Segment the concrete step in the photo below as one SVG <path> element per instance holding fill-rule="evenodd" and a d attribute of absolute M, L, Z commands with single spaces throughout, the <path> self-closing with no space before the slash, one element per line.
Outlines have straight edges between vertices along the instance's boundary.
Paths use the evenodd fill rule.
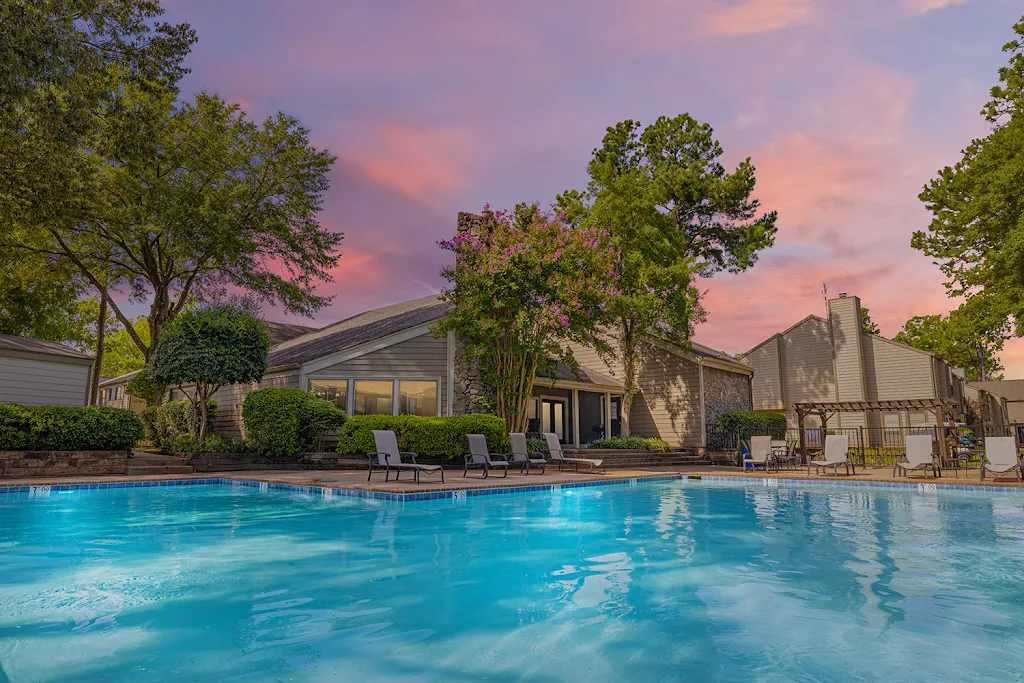
<path fill-rule="evenodd" d="M 187 474 L 191 474 L 195 471 L 191 465 L 148 465 L 136 466 L 130 464 L 127 470 L 127 475 L 137 476 L 148 475 Z"/>

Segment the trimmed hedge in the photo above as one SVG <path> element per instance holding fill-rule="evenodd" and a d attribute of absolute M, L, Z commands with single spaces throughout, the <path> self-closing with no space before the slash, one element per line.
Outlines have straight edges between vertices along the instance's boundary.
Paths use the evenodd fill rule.
<path fill-rule="evenodd" d="M 489 449 L 493 452 L 508 452 L 510 448 L 505 422 L 496 416 L 479 414 L 445 417 L 396 416 L 380 415 L 361 415 L 348 418 L 338 435 L 338 452 L 342 454 L 363 454 L 376 451 L 371 430 L 390 430 L 395 432 L 401 450 L 415 453 L 426 458 L 451 460 L 461 458 L 469 453 L 467 434 L 482 434 L 486 436 Z"/>
<path fill-rule="evenodd" d="M 258 454 L 270 456 L 287 456 L 310 452 L 317 452 L 322 449 L 324 439 L 329 432 L 338 430 L 345 422 L 345 413 L 330 402 L 296 388 L 266 388 L 247 394 L 243 404 L 242 415 L 248 442 Z"/>
<path fill-rule="evenodd" d="M 613 437 L 591 441 L 589 444 L 590 448 L 601 449 L 616 449 L 637 450 L 666 451 L 669 445 L 663 440 L 656 438 L 649 438 L 633 436 L 628 437 Z"/>
<path fill-rule="evenodd" d="M 143 428 L 141 419 L 132 411 L 102 406 L 77 407 L 61 406 L 23 406 L 16 404 L 0 404 L 0 450 L 69 451 L 128 451 L 143 437 Z"/>
<path fill-rule="evenodd" d="M 763 411 L 746 411 L 736 410 L 722 413 L 717 416 L 714 431 L 719 434 L 735 434 L 738 430 L 740 440 L 748 440 L 751 436 L 769 435 L 776 439 L 782 439 L 786 438 L 787 422 L 785 415 L 781 413 Z"/>
<path fill-rule="evenodd" d="M 179 437 L 193 437 L 198 434 L 201 417 L 200 411 L 194 409 L 192 403 L 187 400 L 179 400 L 167 402 L 158 406 L 150 406 L 143 410 L 141 416 L 144 428 L 144 438 L 161 445 L 166 440 Z M 208 401 L 208 422 L 213 424 L 216 414 L 217 404 L 213 401 Z"/>
<path fill-rule="evenodd" d="M 244 441 L 235 442 L 218 435 L 214 435 L 203 441 L 194 436 L 187 435 L 166 438 L 160 445 L 166 451 L 177 454 L 191 455 L 197 453 L 249 453 L 252 448 L 248 442 Z"/>

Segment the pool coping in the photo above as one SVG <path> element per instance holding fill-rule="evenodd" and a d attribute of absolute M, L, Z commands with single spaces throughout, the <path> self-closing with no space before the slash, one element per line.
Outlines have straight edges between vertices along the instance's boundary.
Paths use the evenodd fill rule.
<path fill-rule="evenodd" d="M 126 479 L 85 482 L 65 482 L 0 485 L 0 496 L 26 494 L 30 497 L 46 496 L 55 491 L 95 490 L 133 488 L 215 485 L 256 489 L 262 492 L 273 490 L 316 495 L 326 498 L 341 497 L 400 502 L 431 500 L 463 500 L 470 497 L 548 492 L 608 486 L 636 486 L 641 483 L 681 480 L 716 487 L 778 489 L 861 490 L 914 492 L 928 494 L 956 492 L 976 492 L 1024 498 L 1024 487 L 1007 482 L 949 483 L 931 480 L 913 481 L 845 479 L 824 477 L 816 478 L 792 476 L 753 476 L 748 473 L 692 473 L 664 473 L 626 477 L 573 480 L 555 483 L 490 486 L 465 488 L 441 487 L 415 491 L 383 491 L 360 487 L 305 484 L 273 479 L 253 479 L 231 475 L 150 479 Z"/>

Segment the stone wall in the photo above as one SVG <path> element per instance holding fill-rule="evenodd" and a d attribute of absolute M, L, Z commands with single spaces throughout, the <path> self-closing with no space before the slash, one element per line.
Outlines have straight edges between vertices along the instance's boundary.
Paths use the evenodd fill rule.
<path fill-rule="evenodd" d="M 128 466 L 127 452 L 97 451 L 1 451 L 0 456 L 0 477 L 7 478 L 70 476 L 121 475 L 126 474 Z"/>
<path fill-rule="evenodd" d="M 749 376 L 705 366 L 703 372 L 705 418 L 708 424 L 713 423 L 718 414 L 732 410 L 752 410 L 751 397 L 751 381 Z"/>

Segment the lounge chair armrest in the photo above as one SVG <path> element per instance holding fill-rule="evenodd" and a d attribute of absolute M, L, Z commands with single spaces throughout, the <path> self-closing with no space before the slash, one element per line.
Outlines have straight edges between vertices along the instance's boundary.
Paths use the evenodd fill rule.
<path fill-rule="evenodd" d="M 563 455 L 576 456 L 578 452 L 578 449 L 562 449 L 562 451 Z"/>
<path fill-rule="evenodd" d="M 506 462 L 510 461 L 511 453 L 490 453 L 490 458 L 500 458 L 506 461 Z"/>

